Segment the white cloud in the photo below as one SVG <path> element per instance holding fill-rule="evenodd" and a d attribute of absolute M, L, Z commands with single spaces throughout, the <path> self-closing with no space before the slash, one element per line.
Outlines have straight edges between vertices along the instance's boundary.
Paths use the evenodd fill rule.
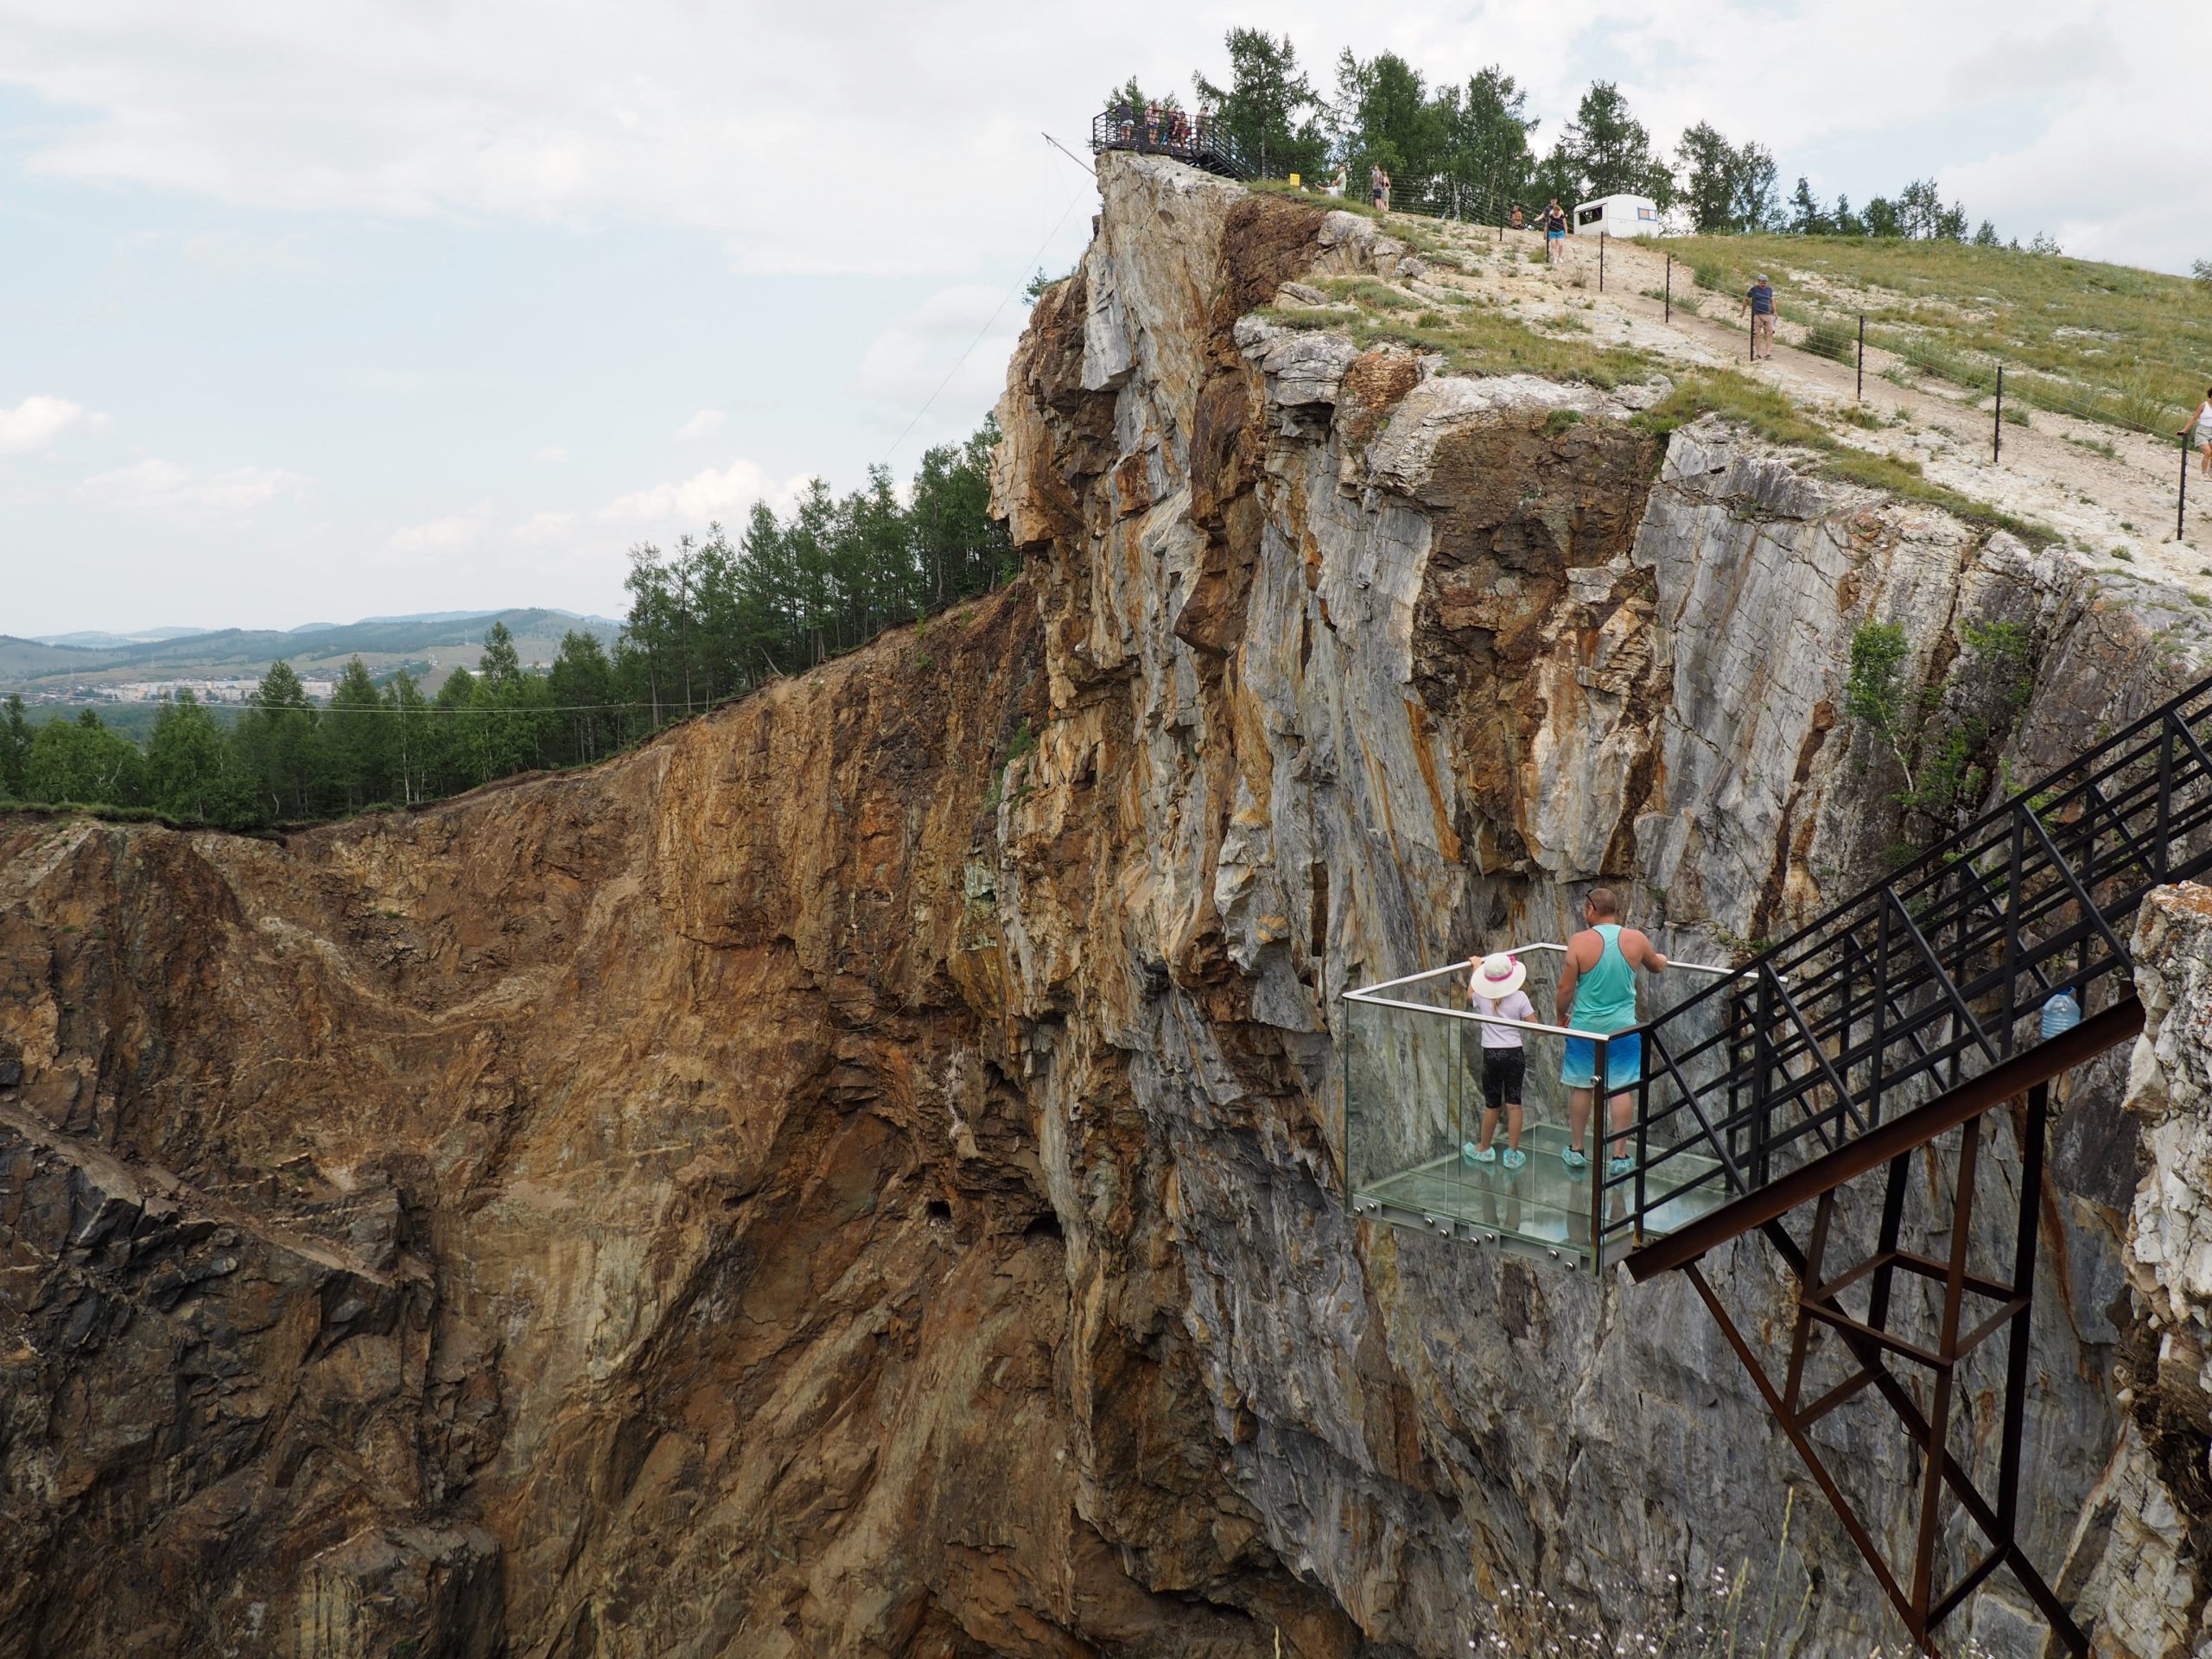
<path fill-rule="evenodd" d="M 926 407 L 927 412 L 913 437 L 926 442 L 972 429 L 975 410 L 992 404 L 1004 385 L 1007 364 L 1028 316 L 1025 306 L 1000 291 L 974 284 L 944 288 L 870 341 L 855 372 L 855 391 L 871 403 L 887 442 L 892 441 Z"/>
<path fill-rule="evenodd" d="M 98 505 L 156 513 L 178 512 L 227 516 L 244 515 L 302 486 L 307 480 L 283 470 L 244 466 L 197 479 L 186 467 L 161 459 L 147 459 L 122 468 L 87 476 L 76 488 L 79 497 Z"/>
<path fill-rule="evenodd" d="M 1010 8 L 999 0 L 796 8 L 746 0 L 707 10 L 675 0 L 544 7 L 520 0 L 399 10 L 363 0 L 284 9 L 251 0 L 115 0 L 65 8 L 48 0 L 0 0 L 0 79 L 32 89 L 74 118 L 48 129 L 32 164 L 61 177 L 149 185 L 265 208 L 397 217 L 491 215 L 562 225 L 644 223 L 714 232 L 743 269 L 933 270 L 1001 267 L 1027 254 L 1080 178 L 1042 144 L 1040 128 L 1077 143 L 1107 81 L 1127 73 L 1186 92 L 1193 66 L 1222 73 L 1222 10 L 1144 0 L 1109 8 Z M 1548 143 L 1593 75 L 1617 79 L 1662 145 L 1697 118 L 1774 148 L 1789 179 L 1795 149 L 1904 156 L 1896 178 L 1815 181 L 1859 195 L 1988 163 L 2031 184 L 2037 134 L 2078 122 L 2091 159 L 2152 160 L 2150 175 L 2108 165 L 2094 191 L 2044 192 L 2031 220 L 2101 223 L 2126 215 L 2129 198 L 2178 189 L 2204 205 L 2190 144 L 2130 141 L 2197 106 L 2212 24 L 2202 10 L 2129 0 L 2088 11 L 2075 0 L 1864 0 L 1860 6 L 1781 8 L 1738 0 L 1656 9 L 1640 0 L 1490 0 L 1395 8 L 1380 33 L 1315 0 L 1285 0 L 1269 16 L 1325 91 L 1338 47 L 1400 52 L 1435 81 L 1458 81 L 1491 60 L 1522 79 Z M 2186 264 L 2196 216 L 2180 213 L 2144 257 Z"/>
<path fill-rule="evenodd" d="M 803 477 L 777 484 L 754 462 L 740 457 L 721 468 L 708 467 L 683 480 L 656 484 L 623 494 L 603 506 L 595 516 L 600 522 L 651 529 L 700 530 L 710 520 L 734 525 L 757 503 L 765 500 L 779 508 L 793 500 L 806 481 Z"/>
<path fill-rule="evenodd" d="M 741 267 L 779 270 L 941 269 L 964 264 L 1001 227 L 962 211 L 979 181 L 1006 177 L 1009 156 L 1045 153 L 1035 130 L 1051 118 L 1064 130 L 1096 95 L 1097 53 L 1064 51 L 1061 25 L 973 0 L 929 9 L 776 6 L 757 0 L 705 10 L 675 0 L 546 8 L 518 0 L 395 10 L 370 0 L 271 10 L 256 0 L 209 0 L 182 13 L 159 0 L 63 7 L 47 0 L 0 0 L 0 79 L 33 90 L 73 118 L 48 129 L 31 164 L 52 176 L 154 187 L 259 208 L 393 218 L 493 215 L 563 226 L 645 223 L 714 232 Z M 1120 20 L 1105 15 L 1080 25 L 1102 48 L 1118 41 Z"/>
<path fill-rule="evenodd" d="M 488 502 L 461 512 L 393 530 L 385 541 L 387 551 L 404 556 L 428 556 L 467 549 L 483 538 L 492 524 L 492 511 Z"/>
<path fill-rule="evenodd" d="M 673 434 L 676 441 L 687 441 L 709 435 L 723 425 L 727 417 L 721 410 L 702 407 Z"/>
<path fill-rule="evenodd" d="M 559 511 L 540 511 L 509 532 L 514 541 L 528 545 L 556 545 L 569 539 L 577 524 L 577 514 Z"/>
<path fill-rule="evenodd" d="M 565 465 L 570 459 L 569 451 L 564 448 L 558 446 L 546 446 L 535 453 L 531 457 L 532 463 L 543 465 Z"/>
<path fill-rule="evenodd" d="M 13 409 L 0 408 L 0 454 L 24 453 L 43 448 L 65 432 L 78 425 L 99 422 L 78 404 L 55 397 L 35 395 L 27 397 Z"/>
<path fill-rule="evenodd" d="M 212 230 L 187 236 L 176 249 L 179 263 L 188 269 L 227 278 L 301 275 L 315 270 L 315 262 L 304 251 L 299 238 L 264 238 L 230 230 Z"/>

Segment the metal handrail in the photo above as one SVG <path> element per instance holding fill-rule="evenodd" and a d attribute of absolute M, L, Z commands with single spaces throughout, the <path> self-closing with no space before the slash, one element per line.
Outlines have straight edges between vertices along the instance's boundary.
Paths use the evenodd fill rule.
<path fill-rule="evenodd" d="M 1093 117 L 1090 145 L 1094 154 L 1113 149 L 1163 155 L 1232 179 L 1249 180 L 1255 172 L 1217 114 L 1204 110 L 1194 112 L 1149 104 L 1141 107 L 1123 103 L 1109 108 Z"/>
<path fill-rule="evenodd" d="M 1750 1136 L 1762 1182 L 1781 1174 L 1767 1162 L 1779 1152 L 1787 1168 L 1865 1139 L 1883 1120 L 1884 1099 L 1949 1089 L 2043 1040 L 2020 1029 L 2063 991 L 2087 1000 L 2093 987 L 2129 966 L 2121 924 L 2152 887 L 2212 868 L 2212 754 L 2193 728 L 2212 728 L 2212 679 L 2203 679 L 1993 807 L 1888 878 L 1831 907 L 1754 960 L 1637 1027 L 1669 1058 L 1668 1075 L 1637 1080 L 1637 1133 L 1675 1116 L 1684 1103 L 1727 1091 L 1729 1110 L 1701 1126 L 1682 1147 L 1725 1153 L 1738 1137 Z M 1799 976 L 1785 1020 L 1766 1041 L 1751 988 L 1783 967 Z M 1703 1009 L 1723 1027 L 1674 1057 L 1663 1033 Z M 1728 1044 L 1721 1074 L 1696 1087 L 1676 1063 L 1706 1056 Z M 1643 1240 L 1649 1213 L 1640 1178 L 1629 1215 L 1602 1228 L 1608 1237 L 1630 1228 Z M 1653 1112 L 1653 1087 L 1669 1084 L 1685 1097 Z"/>

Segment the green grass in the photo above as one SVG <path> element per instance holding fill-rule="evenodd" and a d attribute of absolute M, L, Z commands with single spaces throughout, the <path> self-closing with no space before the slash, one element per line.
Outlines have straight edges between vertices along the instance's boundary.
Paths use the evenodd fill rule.
<path fill-rule="evenodd" d="M 1855 332 L 1839 322 L 1821 319 L 1808 324 L 1799 348 L 1809 353 L 1840 362 L 1850 362 L 1855 359 L 1857 346 Z"/>
<path fill-rule="evenodd" d="M 1812 470 L 1815 474 L 1934 505 L 1969 523 L 2011 532 L 2032 547 L 2041 548 L 2064 539 L 2046 527 L 2016 517 L 1924 478 L 1920 464 L 1906 459 L 1875 454 L 1841 443 L 1793 401 L 1768 385 L 1729 370 L 1712 370 L 1685 377 L 1668 397 L 1637 417 L 1638 424 L 1662 436 L 1708 412 L 1745 427 L 1773 442 L 1812 450 L 1821 457 Z"/>
<path fill-rule="evenodd" d="M 1678 262 L 1686 259 L 1691 269 L 1696 287 L 1717 292 L 1731 292 L 1739 286 L 1748 287 L 1748 283 L 1738 283 L 1729 259 L 1709 251 L 1700 254 L 1678 255 Z"/>
<path fill-rule="evenodd" d="M 1756 236 L 1681 238 L 1670 245 L 1710 287 L 1753 267 L 1766 269 L 1791 305 L 1789 315 L 1845 316 L 1864 308 L 1870 321 L 1869 342 L 1896 352 L 1924 372 L 1980 391 L 1993 390 L 1994 359 L 2005 362 L 2007 399 L 2164 435 L 2171 433 L 2212 380 L 2212 311 L 2204 304 L 2202 287 L 2185 278 L 2084 260 L 1948 243 L 1867 238 Z M 1803 273 L 1861 291 L 1859 296 L 1813 292 L 1792 274 Z"/>
<path fill-rule="evenodd" d="M 1401 309 L 1363 308 L 1356 313 L 1305 308 L 1264 308 L 1254 315 L 1281 326 L 1344 333 L 1362 349 L 1389 342 L 1442 355 L 1449 370 L 1484 374 L 1523 372 L 1608 388 L 1646 378 L 1649 363 L 1639 352 L 1536 333 L 1523 322 L 1484 308 L 1471 308 L 1447 316 L 1432 311 L 1410 318 Z"/>
<path fill-rule="evenodd" d="M 1316 285 L 1332 298 L 1356 304 L 1368 310 L 1401 311 L 1420 308 L 1427 302 L 1372 278 L 1325 278 Z"/>

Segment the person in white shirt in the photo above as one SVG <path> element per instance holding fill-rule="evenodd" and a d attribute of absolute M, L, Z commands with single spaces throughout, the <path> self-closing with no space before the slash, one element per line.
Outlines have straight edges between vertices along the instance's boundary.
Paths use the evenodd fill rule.
<path fill-rule="evenodd" d="M 1506 1169 L 1520 1169 L 1528 1160 L 1520 1146 L 1523 1126 L 1522 1087 L 1526 1071 L 1522 1033 L 1511 1027 L 1484 1024 L 1475 1027 L 1480 1033 L 1481 1082 L 1484 1102 L 1478 1141 L 1463 1143 L 1462 1154 L 1470 1162 L 1489 1164 L 1498 1160 L 1493 1143 L 1501 1115 L 1505 1118 L 1508 1142 L 1503 1160 Z M 1474 1013 L 1496 1019 L 1534 1021 L 1535 1010 L 1523 992 L 1527 967 L 1509 953 L 1497 953 L 1478 960 L 1471 970 L 1469 989 Z"/>
<path fill-rule="evenodd" d="M 2193 417 L 2190 425 L 2181 429 L 2183 435 L 2189 436 L 2193 432 L 2192 442 L 2201 448 L 2200 475 L 2212 477 L 2212 389 L 2208 389 L 2205 399 L 2199 406 Z"/>

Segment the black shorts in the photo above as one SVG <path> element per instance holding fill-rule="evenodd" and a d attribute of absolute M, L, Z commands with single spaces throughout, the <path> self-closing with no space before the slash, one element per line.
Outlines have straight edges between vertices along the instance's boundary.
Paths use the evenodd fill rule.
<path fill-rule="evenodd" d="M 1485 1110 L 1500 1111 L 1508 1104 L 1517 1105 L 1522 1103 L 1525 1069 L 1525 1050 L 1519 1046 L 1510 1048 L 1480 1048 L 1480 1084 Z"/>

